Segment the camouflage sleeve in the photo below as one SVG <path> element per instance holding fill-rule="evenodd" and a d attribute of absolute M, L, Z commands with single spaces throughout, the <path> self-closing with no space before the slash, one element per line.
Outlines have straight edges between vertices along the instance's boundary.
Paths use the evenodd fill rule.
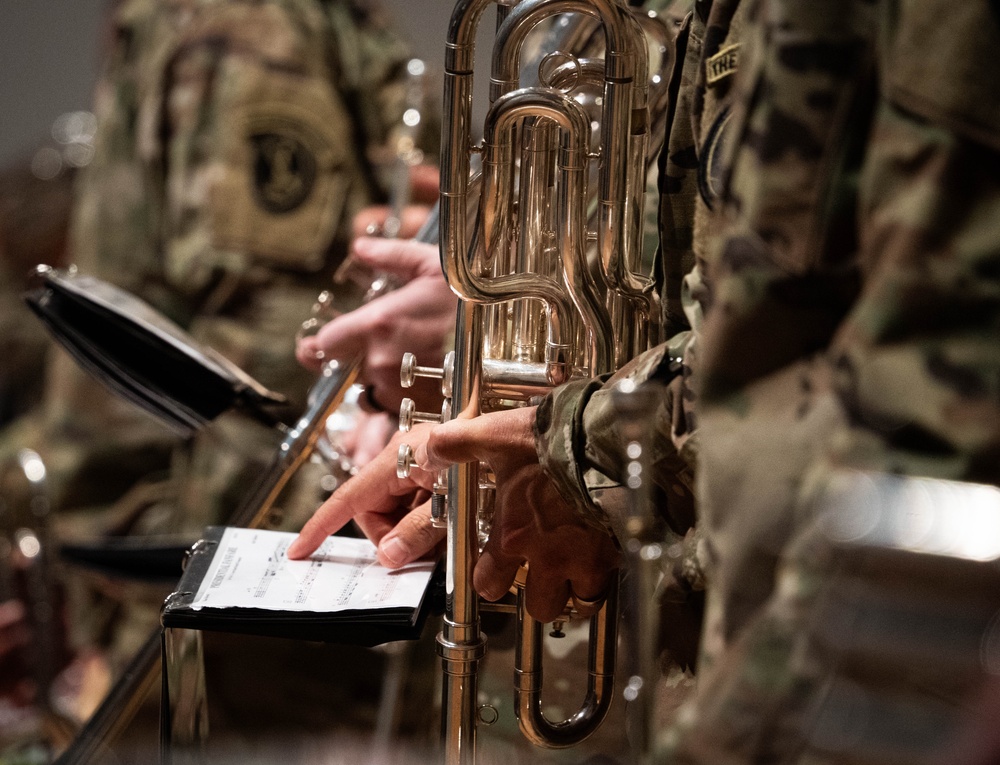
<path fill-rule="evenodd" d="M 151 131 L 138 139 L 150 145 L 152 161 L 162 163 L 163 212 L 159 230 L 163 289 L 191 318 L 190 331 L 268 386 L 292 397 L 290 411 L 299 407 L 312 376 L 293 361 L 293 338 L 321 289 L 335 289 L 339 310 L 351 310 L 361 297 L 355 284 L 333 285 L 333 274 L 348 250 L 353 215 L 361 208 L 386 198 L 371 151 L 402 116 L 398 85 L 407 51 L 379 14 L 354 1 L 270 0 L 261 3 L 223 2 L 201 4 L 185 24 L 162 71 Z"/>
<path fill-rule="evenodd" d="M 693 522 L 690 513 L 690 500 L 693 475 L 688 448 L 678 449 L 674 433 L 688 430 L 677 420 L 684 415 L 677 399 L 683 399 L 684 379 L 684 359 L 692 333 L 684 333 L 638 357 L 609 378 L 574 381 L 557 389 L 541 402 L 536 419 L 536 446 L 540 461 L 565 498 L 573 503 L 589 523 L 614 530 L 619 524 L 594 498 L 607 488 L 618 484 L 623 473 L 625 460 L 612 394 L 615 383 L 627 377 L 638 383 L 649 382 L 657 384 L 661 399 L 656 412 L 650 413 L 650 423 L 654 430 L 653 462 L 655 480 L 663 497 L 676 498 L 666 506 L 673 509 L 675 504 L 683 504 L 684 510 L 678 510 L 671 526 L 682 535 Z"/>
<path fill-rule="evenodd" d="M 244 280 L 254 289 L 266 270 L 301 274 L 300 280 L 325 281 L 345 252 L 352 212 L 382 195 L 368 149 L 382 142 L 402 116 L 401 77 L 408 50 L 374 5 L 351 0 L 323 3 L 307 0 L 263 3 L 126 0 L 114 14 L 114 48 L 95 98 L 99 125 L 95 157 L 80 183 L 75 243 L 81 266 L 151 300 L 183 324 L 193 313 L 216 306 Z"/>
<path fill-rule="evenodd" d="M 743 33 L 732 108 L 733 147 L 723 149 L 722 191 L 714 219 L 723 231 L 705 257 L 714 291 L 700 339 L 698 376 L 699 470 L 697 489 L 709 592 L 699 671 L 708 676 L 758 607 L 772 595 L 779 555 L 795 529 L 794 496 L 799 479 L 840 420 L 820 392 L 826 382 L 812 361 L 849 304 L 857 281 L 843 261 L 850 256 L 859 142 L 867 137 L 864 107 L 872 50 L 872 6 L 862 1 L 802 4 L 796 0 L 766 0 L 747 6 L 755 9 Z"/>
<path fill-rule="evenodd" d="M 335 35 L 321 3 L 219 3 L 203 6 L 188 24 L 165 73 L 159 134 L 166 171 L 166 215 L 162 233 L 165 244 L 167 279 L 190 294 L 218 287 L 220 272 L 253 283 L 261 268 L 310 273 L 329 268 L 331 248 L 339 248 L 341 258 L 352 212 L 379 193 L 364 151 L 369 131 L 379 140 L 385 129 L 364 118 L 375 110 L 360 102 L 360 87 L 369 83 L 351 81 L 359 69 L 378 71 L 356 48 L 366 51 L 359 21 L 346 7 L 332 14 L 340 26 Z M 365 91 L 371 98 L 380 91 L 374 87 Z"/>
<path fill-rule="evenodd" d="M 95 92 L 96 133 L 93 159 L 77 178 L 72 225 L 72 261 L 84 272 L 103 278 L 143 298 L 269 387 L 289 396 L 288 417 L 299 412 L 313 376 L 294 362 L 294 334 L 321 289 L 326 288 L 347 249 L 351 212 L 381 194 L 360 139 L 380 140 L 399 115 L 384 97 L 407 57 L 404 47 L 377 15 L 368 16 L 350 0 L 265 0 L 261 3 L 238 0 L 124 0 L 113 9 L 110 53 Z M 133 455 L 143 450 L 135 444 L 157 444 L 157 468 L 176 439 L 127 402 L 107 393 L 67 358 L 60 355 L 48 377 L 45 407 L 52 431 L 91 432 L 101 440 L 129 441 Z M 345 309 L 355 295 L 345 289 Z"/>
<path fill-rule="evenodd" d="M 70 258 L 81 270 L 107 280 L 128 291 L 137 293 L 178 321 L 184 319 L 162 292 L 162 267 L 158 234 L 161 228 L 163 162 L 155 138 L 159 110 L 158 85 L 186 10 L 181 2 L 169 5 L 145 0 L 124 0 L 116 9 L 109 23 L 110 50 L 95 88 L 93 109 L 97 122 L 92 160 L 79 172 L 75 183 L 70 242 Z"/>
<path fill-rule="evenodd" d="M 796 519 L 788 541 L 778 555 L 775 592 L 756 609 L 725 652 L 699 660 L 697 695 L 672 726 L 661 731 L 654 760 L 661 765 L 739 765 L 767 762 L 854 763 L 995 762 L 992 758 L 969 757 L 968 738 L 978 735 L 969 723 L 996 719 L 982 708 L 984 692 L 995 680 L 990 644 L 996 625 L 996 536 L 984 540 L 975 521 L 962 526 L 976 507 L 998 507 L 1000 495 L 995 488 L 975 484 L 848 469 L 827 463 L 814 465 L 794 500 Z M 915 513 L 940 522 L 926 524 L 919 539 L 913 534 Z M 947 527 L 960 529 L 961 544 L 949 541 Z M 981 542 L 988 554 L 968 554 Z"/>
<path fill-rule="evenodd" d="M 1000 298 L 1000 246 L 996 234 L 1000 211 L 1000 76 L 994 66 L 967 77 L 1000 41 L 997 10 L 977 2 L 955 14 L 940 2 L 917 6 L 889 3 L 884 13 L 879 64 L 885 91 L 874 113 L 872 132 L 859 180 L 860 215 L 858 265 L 863 275 L 861 291 L 832 340 L 828 363 L 836 372 L 832 383 L 852 429 L 836 450 L 844 462 L 879 470 L 1000 484 Z M 946 64 L 941 70 L 926 65 L 927 55 Z"/>
<path fill-rule="evenodd" d="M 704 312 L 712 299 L 705 258 L 717 233 L 711 222 L 711 208 L 716 203 L 720 149 L 731 128 L 728 96 L 737 66 L 739 45 L 733 42 L 741 23 L 733 20 L 738 4 L 735 0 L 720 0 L 714 4 L 696 3 L 680 25 L 671 80 L 666 142 L 660 156 L 658 180 L 661 328 L 668 341 L 622 369 L 611 382 L 623 376 L 657 385 L 661 404 L 650 415 L 652 446 L 653 503 L 665 524 L 664 537 L 670 552 L 665 558 L 665 588 L 675 588 L 678 599 L 686 601 L 691 591 L 704 589 L 701 535 L 696 527 L 693 487 L 698 442 L 694 387 Z M 541 408 L 538 447 L 541 462 L 556 482 L 592 523 L 600 523 L 621 535 L 622 505 L 618 483 L 624 467 L 623 442 L 619 429 L 610 384 L 580 383 L 556 392 Z"/>
<path fill-rule="evenodd" d="M 668 438 L 674 418 L 670 413 L 680 383 L 670 384 L 681 372 L 683 356 L 692 336 L 682 297 L 684 281 L 694 262 L 692 247 L 693 216 L 697 191 L 697 160 L 690 116 L 691 96 L 702 38 L 703 22 L 692 13 L 687 13 L 676 40 L 675 66 L 670 81 L 670 110 L 665 121 L 667 135 L 658 162 L 658 199 L 646 197 L 658 206 L 659 234 L 659 270 L 662 337 L 672 338 L 620 370 L 614 379 L 630 374 L 637 382 L 655 378 L 662 384 L 663 403 L 656 431 Z M 615 485 L 621 474 L 622 460 L 609 388 L 603 381 L 579 381 L 559 388 L 540 405 L 536 427 L 539 460 L 566 498 L 574 503 L 589 523 L 613 527 L 614 522 L 591 496 L 605 485 Z M 659 453 L 676 457 L 677 451 L 665 441 Z"/>

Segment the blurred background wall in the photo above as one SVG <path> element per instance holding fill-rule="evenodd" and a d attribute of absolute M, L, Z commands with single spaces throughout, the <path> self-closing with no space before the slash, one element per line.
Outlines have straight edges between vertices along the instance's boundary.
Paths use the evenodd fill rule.
<path fill-rule="evenodd" d="M 22 159 L 48 138 L 53 121 L 62 113 L 89 107 L 91 89 L 97 72 L 100 22 L 105 0 L 0 0 L 0 167 Z"/>
<path fill-rule="evenodd" d="M 39 145 L 49 141 L 52 125 L 60 114 L 88 107 L 100 59 L 101 18 L 108 0 L 0 0 L 0 167 L 30 156 Z M 411 43 L 414 53 L 429 62 L 432 76 L 440 77 L 447 21 L 453 6 L 452 0 L 379 0 L 395 16 L 398 29 Z"/>

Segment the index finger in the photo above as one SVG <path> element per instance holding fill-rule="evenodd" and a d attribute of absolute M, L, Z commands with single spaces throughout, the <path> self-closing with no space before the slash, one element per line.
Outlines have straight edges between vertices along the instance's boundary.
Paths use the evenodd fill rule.
<path fill-rule="evenodd" d="M 400 498 L 409 496 L 424 484 L 431 485 L 434 478 L 414 466 L 408 478 L 399 478 L 396 473 L 396 455 L 398 448 L 398 440 L 394 438 L 378 456 L 334 492 L 320 507 L 303 527 L 298 536 L 288 548 L 287 554 L 290 559 L 299 559 L 307 557 L 319 547 L 327 536 L 339 530 L 358 514 L 390 513 L 400 509 Z M 420 433 L 411 432 L 407 435 L 419 437 Z"/>
<path fill-rule="evenodd" d="M 492 463 L 497 454 L 512 457 L 519 454 L 525 454 L 536 460 L 533 425 L 535 417 L 534 406 L 516 409 L 494 412 L 472 417 L 459 416 L 437 426 L 431 433 L 425 447 L 416 451 L 416 460 L 426 471 L 439 470 L 451 464 L 478 460 Z"/>
<path fill-rule="evenodd" d="M 372 320 L 373 312 L 369 304 L 360 306 L 354 310 L 336 317 L 322 326 L 313 337 L 314 346 L 323 352 L 326 358 L 343 358 L 365 351 L 372 328 Z M 304 346 L 304 350 L 310 350 Z"/>

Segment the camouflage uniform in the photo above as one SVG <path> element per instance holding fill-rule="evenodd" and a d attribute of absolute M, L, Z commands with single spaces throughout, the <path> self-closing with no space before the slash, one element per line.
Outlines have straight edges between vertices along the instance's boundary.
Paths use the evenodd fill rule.
<path fill-rule="evenodd" d="M 705 83 L 738 58 L 742 75 L 730 110 L 707 97 L 695 108 L 694 134 L 702 137 L 690 161 L 705 186 L 726 189 L 718 218 L 695 202 L 694 270 L 664 285 L 665 326 L 676 316 L 677 297 L 693 298 L 710 319 L 676 355 L 658 351 L 629 370 L 654 380 L 670 355 L 682 362 L 663 378 L 665 405 L 658 415 L 658 478 L 675 476 L 671 437 L 680 455 L 694 452 L 692 404 L 697 393 L 699 528 L 680 551 L 681 573 L 708 579 L 708 610 L 699 661 L 699 693 L 661 743 L 661 761 L 710 763 L 874 761 L 914 731 L 913 719 L 929 719 L 925 674 L 885 684 L 911 706 L 911 718 L 893 730 L 851 731 L 851 706 L 838 697 L 830 651 L 824 652 L 813 623 L 843 575 L 843 559 L 816 527 L 814 498 L 836 466 L 998 483 L 996 255 L 991 211 L 1000 120 L 991 70 L 980 67 L 996 35 L 995 11 L 981 2 L 962 9 L 895 2 L 804 3 L 764 2 L 740 48 L 705 34 Z M 601 384 L 582 381 L 556 393 L 540 410 L 541 456 L 566 495 L 588 507 L 585 478 L 592 467 L 617 475 L 613 408 L 600 405 Z M 668 169 L 681 156 L 670 148 L 664 178 L 664 211 L 676 211 L 673 236 L 685 236 L 684 199 L 669 192 L 683 188 Z M 928 760 L 955 729 L 954 715 L 910 746 L 908 763 Z M 970 688 L 967 676 L 936 688 L 956 708 Z M 705 19 L 723 21 L 732 6 L 717 1 Z M 683 367 L 697 372 L 700 383 L 684 386 Z M 668 256 L 672 233 L 665 231 L 663 252 Z M 681 396 L 668 396 L 680 379 Z"/>
<path fill-rule="evenodd" d="M 330 286 L 332 274 L 346 251 L 353 212 L 383 197 L 366 151 L 385 142 L 401 111 L 403 93 L 399 80 L 407 52 L 378 13 L 351 2 L 156 2 L 129 0 L 117 11 L 110 70 L 99 85 L 95 107 L 101 123 L 94 162 L 81 179 L 74 230 L 74 262 L 82 269 L 138 293 L 268 386 L 291 397 L 286 417 L 300 412 L 311 377 L 293 361 L 293 336 L 320 289 Z M 158 426 L 141 420 L 127 405 L 97 391 L 64 357 L 55 369 L 47 416 L 49 433 L 105 433 L 111 453 L 120 451 L 124 440 L 153 445 L 167 440 Z M 190 496 L 199 506 L 188 528 L 221 517 L 243 488 L 223 485 L 251 459 L 259 464 L 273 446 L 273 434 L 231 416 L 217 423 L 180 457 L 193 463 L 192 471 L 217 483 Z M 229 456 L 211 457 L 221 451 L 217 439 L 228 445 Z M 205 496 L 221 504 L 206 512 Z"/>
<path fill-rule="evenodd" d="M 94 98 L 99 124 L 94 159 L 78 178 L 72 230 L 72 262 L 82 270 L 136 293 L 272 389 L 286 394 L 291 402 L 280 415 L 287 420 L 301 413 L 312 376 L 294 361 L 294 334 L 347 252 L 352 215 L 362 207 L 385 200 L 386 189 L 369 157 L 386 143 L 402 115 L 405 94 L 403 78 L 408 51 L 377 7 L 353 0 L 125 0 L 115 8 L 110 35 L 111 50 Z M 225 415 L 183 444 L 159 423 L 107 391 L 60 352 L 48 368 L 45 406 L 4 433 L 4 448 L 36 447 L 46 461 L 60 536 L 92 538 L 96 533 L 197 533 L 205 524 L 225 520 L 273 454 L 280 434 L 234 413 Z M 286 529 L 305 519 L 321 499 L 316 474 L 301 498 L 284 502 Z M 82 630 L 88 640 L 105 620 L 104 612 L 87 605 L 79 609 L 96 627 Z M 356 305 L 358 287 L 340 288 L 340 307 Z M 148 599 L 151 622 L 156 618 L 158 599 Z M 139 629 L 122 639 L 141 638 L 146 630 Z"/>
<path fill-rule="evenodd" d="M 38 381 L 42 374 L 48 339 L 44 329 L 23 302 L 21 294 L 27 286 L 30 270 L 42 260 L 58 266 L 63 264 L 72 194 L 73 171 L 62 171 L 53 178 L 41 179 L 32 172 L 29 163 L 24 161 L 0 170 L 0 355 L 4 360 L 0 373 L 0 426 L 38 405 L 42 396 Z"/>
<path fill-rule="evenodd" d="M 677 40 L 665 147 L 659 159 L 659 280 L 661 300 L 661 334 L 667 341 L 633 360 L 609 379 L 575 381 L 556 390 L 539 405 L 536 428 L 540 461 L 566 497 L 575 503 L 588 521 L 608 526 L 622 538 L 622 494 L 619 483 L 625 461 L 611 385 L 623 377 L 656 384 L 661 400 L 652 422 L 655 432 L 652 441 L 652 476 L 656 484 L 653 502 L 666 524 L 665 534 L 670 548 L 663 594 L 672 623 L 662 637 L 665 648 L 684 665 L 692 664 L 699 626 L 704 579 L 699 560 L 699 533 L 695 525 L 694 476 L 697 448 L 691 384 L 708 290 L 705 284 L 705 262 L 714 231 L 708 223 L 718 192 L 718 159 L 729 132 L 729 97 L 738 61 L 736 38 L 741 21 L 736 0 L 698 1 L 683 21 Z"/>
<path fill-rule="evenodd" d="M 1000 202 L 1000 70 L 991 62 L 1000 38 L 1000 17 L 995 4 L 860 0 L 812 2 L 765 0 L 754 9 L 734 105 L 737 143 L 725 161 L 728 176 L 721 208 L 722 236 L 708 258 L 714 287 L 699 357 L 699 520 L 709 596 L 696 699 L 664 742 L 663 762 L 680 763 L 952 762 L 948 742 L 970 689 L 967 676 L 930 675 L 940 657 L 932 656 L 890 672 L 892 647 L 844 692 L 841 655 L 824 646 L 822 634 L 846 619 L 844 612 L 822 613 L 842 578 L 847 558 L 820 529 L 814 498 L 843 467 L 1000 485 L 1000 327 L 998 213 Z M 888 697 L 902 713 L 888 720 L 875 710 Z M 937 718 L 931 711 L 942 706 L 954 713 Z"/>

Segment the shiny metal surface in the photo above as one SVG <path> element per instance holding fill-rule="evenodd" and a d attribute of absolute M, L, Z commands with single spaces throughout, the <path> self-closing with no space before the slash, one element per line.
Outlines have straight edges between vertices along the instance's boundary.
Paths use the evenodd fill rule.
<path fill-rule="evenodd" d="M 522 0 L 501 9 L 493 51 L 489 109 L 480 146 L 472 145 L 473 46 L 487 0 L 460 0 L 453 12 L 446 49 L 440 217 L 442 266 L 451 287 L 460 297 L 451 410 L 454 416 L 475 416 L 483 412 L 525 405 L 570 379 L 605 374 L 647 347 L 649 317 L 657 310 L 652 280 L 640 267 L 643 198 L 650 155 L 648 92 L 650 45 L 629 8 L 615 0 Z M 492 503 L 493 490 L 476 463 L 451 466 L 447 483 L 447 617 L 438 641 L 445 677 L 443 708 L 445 763 L 456 765 L 475 763 L 477 666 L 485 651 L 472 575 L 488 522 L 481 517 Z M 521 598 L 516 700 L 521 731 L 536 745 L 557 748 L 574 745 L 596 730 L 611 704 L 617 612 L 614 593 L 592 622 L 588 689 L 582 708 L 565 720 L 550 722 L 541 713 L 541 626 L 528 617 Z M 481 155 L 482 173 L 474 227 L 468 227 L 475 195 L 470 172 L 475 154 Z M 521 57 L 530 37 L 545 24 L 551 27 L 545 41 L 526 66 Z M 669 54 L 658 59 L 666 68 Z"/>

